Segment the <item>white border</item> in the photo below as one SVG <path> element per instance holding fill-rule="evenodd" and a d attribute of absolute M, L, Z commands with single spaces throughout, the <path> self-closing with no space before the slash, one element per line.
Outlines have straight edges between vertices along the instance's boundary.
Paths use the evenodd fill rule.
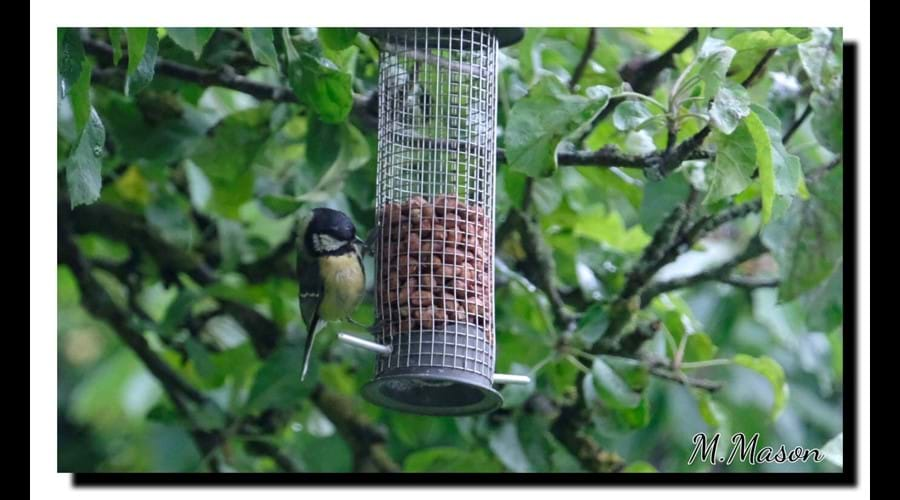
<path fill-rule="evenodd" d="M 121 488 L 72 489 L 70 475 L 56 473 L 56 348 L 47 339 L 56 335 L 56 317 L 45 312 L 55 309 L 56 264 L 55 147 L 56 110 L 55 103 L 55 27 L 60 26 L 158 25 L 255 26 L 294 24 L 301 26 L 398 26 L 407 25 L 569 26 L 843 26 L 846 39 L 858 42 L 859 262 L 858 396 L 859 488 L 816 488 L 817 499 L 869 495 L 870 415 L 870 293 L 870 178 L 869 118 L 870 24 L 870 3 L 841 1 L 789 2 L 782 0 L 707 1 L 691 0 L 651 0 L 624 2 L 555 0 L 526 7 L 524 2 L 487 2 L 483 0 L 455 0 L 451 2 L 340 0 L 336 2 L 275 2 L 270 0 L 201 2 L 162 0 L 139 2 L 81 0 L 69 2 L 32 2 L 30 10 L 30 164 L 30 269 L 30 349 L 31 417 L 30 480 L 32 497 L 64 498 L 74 493 L 83 496 L 121 496 Z M 566 487 L 566 498 L 597 498 L 602 495 L 625 493 L 630 497 L 721 498 L 723 488 L 633 488 L 598 489 Z M 219 498 L 246 498 L 249 488 L 206 490 L 194 488 L 165 488 L 167 498 L 194 498 L 208 493 Z M 341 489 L 340 492 L 373 498 L 421 498 L 422 488 Z M 797 488 L 729 488 L 726 495 L 735 499 L 796 495 Z M 320 491 L 329 495 L 339 492 L 339 488 L 294 490 L 269 488 L 264 491 L 279 498 Z M 428 490 L 428 495 L 435 500 L 476 491 L 445 488 Z M 547 488 L 529 488 L 516 490 L 517 497 L 546 497 Z M 163 493 L 154 489 L 129 489 L 128 494 L 142 499 Z M 491 495 L 506 494 L 494 489 L 483 489 Z"/>

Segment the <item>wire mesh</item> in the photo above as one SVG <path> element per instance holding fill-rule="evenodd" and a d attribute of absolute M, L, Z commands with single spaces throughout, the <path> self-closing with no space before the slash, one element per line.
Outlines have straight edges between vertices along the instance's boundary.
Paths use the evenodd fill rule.
<path fill-rule="evenodd" d="M 420 367 L 451 368 L 492 378 L 495 360 L 493 275 L 496 139 L 497 40 L 489 31 L 465 28 L 414 28 L 389 31 L 380 41 L 378 169 L 377 179 L 376 310 L 380 327 L 379 342 L 392 345 L 391 355 L 379 357 L 376 376 L 387 370 Z"/>

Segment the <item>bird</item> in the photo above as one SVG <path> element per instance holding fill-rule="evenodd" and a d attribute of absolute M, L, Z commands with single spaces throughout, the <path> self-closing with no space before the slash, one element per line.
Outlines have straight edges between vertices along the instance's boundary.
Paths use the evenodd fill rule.
<path fill-rule="evenodd" d="M 328 208 L 315 208 L 305 222 L 297 252 L 297 277 L 299 288 L 299 304 L 302 318 L 307 330 L 302 370 L 300 378 L 302 383 L 307 372 L 317 327 L 320 320 L 333 321 L 348 319 L 364 297 L 365 287 L 365 272 L 362 259 L 364 241 L 357 235 L 355 226 L 349 217 L 341 211 Z"/>

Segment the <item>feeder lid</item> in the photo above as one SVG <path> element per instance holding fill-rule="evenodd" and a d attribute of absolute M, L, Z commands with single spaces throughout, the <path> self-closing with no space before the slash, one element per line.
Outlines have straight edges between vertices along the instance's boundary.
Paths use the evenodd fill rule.
<path fill-rule="evenodd" d="M 519 42 L 524 36 L 524 28 L 478 28 L 491 33 L 497 37 L 500 47 L 505 47 Z M 414 28 L 361 28 L 358 30 L 372 37 L 380 38 L 390 32 L 410 30 Z M 434 28 L 437 30 L 450 28 Z"/>
<path fill-rule="evenodd" d="M 490 28 L 498 39 L 500 47 L 504 47 L 515 44 L 522 40 L 525 31 L 524 28 Z"/>

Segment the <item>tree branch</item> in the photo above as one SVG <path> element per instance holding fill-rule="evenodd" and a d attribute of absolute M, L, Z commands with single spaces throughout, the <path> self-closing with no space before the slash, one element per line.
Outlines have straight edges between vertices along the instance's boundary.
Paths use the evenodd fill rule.
<path fill-rule="evenodd" d="M 723 276 L 716 279 L 721 282 L 739 288 L 751 289 L 760 288 L 770 288 L 779 286 L 781 282 L 776 278 L 754 278 L 738 276 Z"/>
<path fill-rule="evenodd" d="M 745 88 L 753 85 L 763 73 L 768 62 L 775 53 L 777 49 L 769 49 L 755 66 L 749 75 L 741 83 Z"/>
<path fill-rule="evenodd" d="M 687 376 L 685 374 L 660 367 L 651 367 L 650 373 L 655 376 L 664 379 L 676 382 L 689 387 L 693 387 L 709 391 L 718 391 L 723 385 L 723 383 L 707 379 Z"/>
<path fill-rule="evenodd" d="M 297 103 L 296 95 L 288 87 L 276 86 L 255 81 L 228 70 L 214 71 L 157 58 L 156 73 L 206 86 L 217 86 L 242 92 L 258 99 Z M 587 166 L 633 168 L 650 168 L 660 161 L 662 153 L 652 153 L 648 155 L 632 155 L 626 154 L 613 147 L 605 147 L 595 151 L 562 152 L 558 154 L 558 163 L 562 166 Z M 377 93 L 366 96 L 355 95 L 353 111 L 366 126 L 373 126 L 378 123 L 373 118 L 377 115 Z M 84 38 L 83 43 L 86 51 L 101 60 L 104 64 L 112 65 L 112 47 L 99 40 Z M 684 159 L 702 159 L 711 157 L 709 152 L 699 151 L 694 147 L 683 151 Z M 505 150 L 497 149 L 498 162 L 506 161 Z M 127 56 L 122 55 L 119 66 L 127 66 Z M 614 103 L 610 103 L 606 109 L 612 109 Z M 251 271 L 250 279 L 256 275 Z"/>
<path fill-rule="evenodd" d="M 281 102 L 298 102 L 294 92 L 289 88 L 257 82 L 228 70 L 213 71 L 171 61 L 161 58 L 156 59 L 155 73 L 199 84 L 205 86 L 217 86 L 239 91 L 260 99 Z M 82 39 L 83 44 L 86 52 L 95 56 L 106 66 L 113 66 L 113 51 L 112 47 L 101 41 L 87 37 Z M 120 67 L 127 66 L 129 56 L 123 55 L 118 63 Z"/>
<path fill-rule="evenodd" d="M 580 59 L 573 72 L 569 84 L 570 91 L 574 91 L 583 75 L 586 68 L 592 57 L 596 47 L 597 28 L 589 28 L 588 36 L 585 47 Z"/>
<path fill-rule="evenodd" d="M 694 223 L 690 223 L 690 213 L 696 200 L 689 197 L 688 201 L 675 207 L 665 219 L 644 251 L 639 259 L 626 276 L 626 283 L 616 300 L 610 305 L 610 322 L 603 337 L 613 341 L 617 340 L 635 312 L 645 307 L 649 303 L 642 300 L 642 291 L 653 276 L 665 265 L 671 262 L 694 244 L 704 235 L 725 223 L 760 210 L 762 204 L 759 200 L 732 207 L 717 214 L 702 217 Z M 592 352 L 601 350 L 604 346 L 598 341 L 592 348 Z"/>
<path fill-rule="evenodd" d="M 230 67 L 217 71 L 204 69 L 172 61 L 162 58 L 157 58 L 155 72 L 162 75 L 207 86 L 216 86 L 238 91 L 262 100 L 271 100 L 277 102 L 300 103 L 295 94 L 289 87 L 272 85 L 255 81 L 242 75 L 238 75 Z M 84 36 L 82 40 L 86 52 L 95 56 L 106 66 L 113 66 L 113 50 L 111 46 L 101 41 Z M 362 96 L 355 94 L 353 113 L 368 115 L 371 111 L 373 99 L 377 103 L 376 95 Z M 123 54 L 119 62 L 119 67 L 127 66 L 128 56 Z M 373 122 L 364 115 L 363 122 L 371 127 Z"/>
<path fill-rule="evenodd" d="M 205 395 L 188 383 L 152 350 L 140 331 L 136 329 L 128 314 L 118 307 L 105 289 L 94 277 L 90 266 L 75 244 L 68 219 L 65 214 L 66 209 L 60 205 L 58 232 L 59 261 L 67 266 L 74 275 L 80 290 L 81 301 L 86 310 L 100 320 L 110 325 L 120 340 L 132 350 L 161 384 L 168 397 L 179 411 L 192 423 L 190 433 L 202 455 L 208 455 L 218 444 L 219 440 L 216 434 L 200 430 L 200 426 L 193 422 L 192 414 L 187 405 L 191 403 L 201 405 L 206 404 L 208 400 Z M 218 467 L 212 462 L 213 471 Z"/>
<path fill-rule="evenodd" d="M 547 297 L 550 302 L 556 324 L 565 331 L 571 331 L 575 326 L 575 317 L 565 304 L 556 286 L 556 269 L 551 250 L 542 236 L 539 225 L 519 209 L 512 208 L 504 225 L 508 224 L 511 229 L 516 231 L 520 235 L 525 253 L 525 258 L 522 263 L 522 271 L 530 281 L 534 283 Z"/>
<path fill-rule="evenodd" d="M 59 203 L 59 219 L 69 221 L 76 233 L 94 233 L 132 245 L 142 247 L 161 269 L 166 268 L 172 273 L 184 273 L 205 286 L 218 281 L 216 273 L 204 265 L 201 259 L 170 244 L 149 228 L 141 217 L 107 204 L 98 203 L 69 210 L 67 200 L 61 199 Z M 351 437 L 357 441 L 349 443 L 359 455 L 360 465 L 382 471 L 392 471 L 400 469 L 391 459 L 383 445 L 372 439 L 362 440 L 360 436 L 377 436 L 383 434 L 363 415 L 354 413 L 353 418 L 347 418 L 346 408 L 352 408 L 352 400 L 339 394 L 329 392 L 323 388 L 316 388 L 312 400 L 320 410 L 329 417 L 345 438 Z M 269 319 L 248 306 L 235 302 L 224 300 L 222 306 L 248 333 L 258 354 L 263 358 L 274 348 L 283 336 L 279 327 Z M 143 337 L 139 335 L 127 335 L 125 340 L 142 358 L 156 377 L 177 385 L 180 376 L 153 354 Z M 113 302 L 104 289 L 92 288 L 82 294 L 84 300 L 106 307 Z M 107 310 L 87 309 L 99 317 L 106 317 Z M 123 325 L 127 324 L 127 316 L 123 313 L 115 319 Z M 206 398 L 194 388 L 193 395 L 202 399 Z M 218 442 L 213 442 L 211 448 L 218 446 Z"/>
<path fill-rule="evenodd" d="M 600 473 L 617 472 L 624 468 L 625 462 L 623 458 L 616 453 L 606 451 L 590 436 L 584 430 L 590 423 L 590 411 L 582 405 L 570 405 L 562 408 L 559 415 L 551 426 L 551 432 L 575 457 L 588 471 Z M 583 397 L 578 400 L 584 401 Z"/>
<path fill-rule="evenodd" d="M 667 152 L 663 155 L 659 164 L 658 172 L 660 176 L 665 177 L 680 166 L 685 160 L 690 159 L 692 153 L 700 148 L 704 140 L 708 137 L 711 132 L 711 126 L 708 124 L 695 134 Z M 775 49 L 769 49 L 752 70 L 748 77 L 743 80 L 741 84 L 745 87 L 749 87 L 758 81 L 758 77 L 762 74 L 769 60 L 775 54 Z M 676 134 L 670 134 L 671 137 Z"/>
<path fill-rule="evenodd" d="M 674 65 L 674 56 L 684 51 L 697 41 L 700 31 L 696 28 L 690 28 L 680 40 L 667 50 L 655 58 L 648 61 L 635 60 L 628 63 L 620 69 L 620 74 L 623 80 L 629 83 L 634 91 L 644 94 L 651 93 L 658 75 L 665 69 Z M 576 145 L 581 145 L 593 131 L 612 111 L 622 99 L 616 98 L 611 100 L 606 108 L 597 115 L 586 130 L 574 141 Z"/>
<path fill-rule="evenodd" d="M 267 441 L 260 439 L 252 439 L 247 441 L 247 451 L 258 456 L 266 456 L 272 459 L 282 471 L 290 473 L 301 472 L 301 470 L 294 462 L 292 458 L 284 453 L 275 445 Z"/>
<path fill-rule="evenodd" d="M 344 396 L 319 383 L 313 391 L 312 399 L 337 429 L 339 433 L 350 446 L 354 453 L 354 472 L 397 472 L 401 469 L 390 457 L 384 445 L 386 438 L 385 433 L 377 428 L 361 413 L 354 408 L 353 400 Z"/>
<path fill-rule="evenodd" d="M 812 109 L 808 103 L 800 117 L 797 118 L 790 126 L 783 136 L 782 141 L 783 144 L 787 144 L 791 138 L 799 129 L 805 120 L 812 114 Z"/>
<path fill-rule="evenodd" d="M 736 266 L 763 254 L 767 251 L 758 237 L 755 237 L 740 254 L 722 264 L 693 275 L 672 279 L 667 281 L 652 283 L 640 294 L 640 304 L 649 304 L 652 299 L 661 294 L 674 290 L 689 287 L 707 281 L 715 280 L 726 282 L 731 279 L 730 275 Z M 766 286 L 770 281 L 765 281 L 762 286 Z M 768 286 L 776 286 L 779 281 L 775 280 L 775 285 Z"/>
<path fill-rule="evenodd" d="M 674 66 L 674 57 L 687 49 L 697 41 L 699 36 L 699 30 L 696 28 L 690 28 L 681 39 L 680 39 L 670 48 L 655 58 L 640 64 L 634 72 L 627 71 L 623 71 L 623 78 L 630 83 L 634 91 L 644 94 L 648 94 L 653 91 L 654 81 L 663 70 Z"/>

